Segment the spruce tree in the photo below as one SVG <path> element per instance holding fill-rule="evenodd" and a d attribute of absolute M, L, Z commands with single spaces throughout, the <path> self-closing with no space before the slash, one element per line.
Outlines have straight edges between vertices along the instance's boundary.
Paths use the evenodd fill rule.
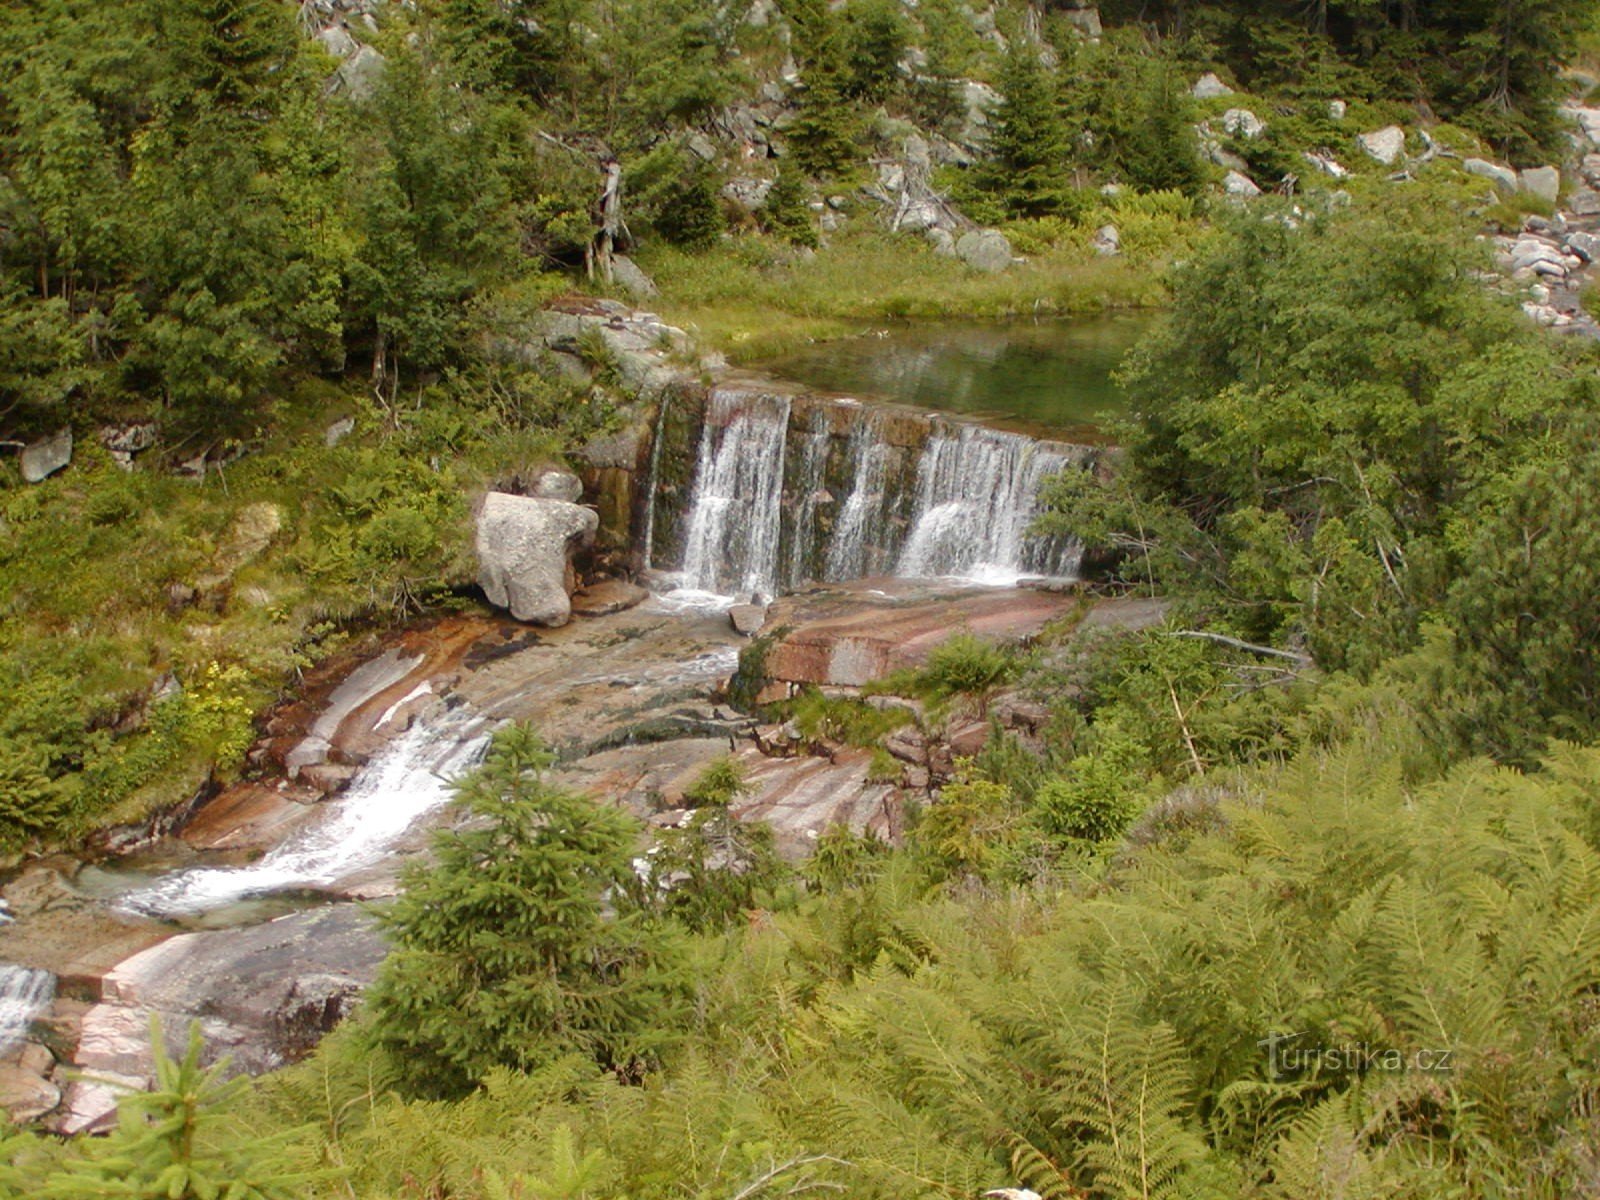
<path fill-rule="evenodd" d="M 709 165 L 691 158 L 691 164 L 677 182 L 666 191 L 660 212 L 655 223 L 660 233 L 670 242 L 685 249 L 702 250 L 714 245 L 726 227 L 716 179 Z"/>
<path fill-rule="evenodd" d="M 457 786 L 456 804 L 466 823 L 435 837 L 433 866 L 407 871 L 404 894 L 382 917 L 394 946 L 370 995 L 375 1040 L 408 1071 L 410 1088 L 422 1094 L 461 1095 L 497 1066 L 527 1070 L 577 1052 L 625 1078 L 636 1078 L 679 1022 L 687 986 L 671 932 L 652 926 L 638 904 L 639 888 L 632 862 L 639 830 L 630 816 L 547 784 L 542 774 L 554 759 L 530 728 L 513 725 L 496 734 L 485 763 Z"/>
<path fill-rule="evenodd" d="M 812 223 L 804 182 L 799 172 L 789 167 L 780 170 L 761 208 L 760 216 L 766 230 L 796 245 L 814 247 L 818 245 L 818 234 Z"/>
<path fill-rule="evenodd" d="M 994 115 L 990 145 L 992 163 L 989 168 L 990 189 L 998 194 L 1009 211 L 1016 216 L 1040 216 L 1059 211 L 1065 202 L 1065 133 L 1057 107 L 1053 80 L 1040 62 L 1035 47 L 1018 42 L 1003 61 L 1000 83 L 1003 98 Z"/>
<path fill-rule="evenodd" d="M 804 87 L 795 120 L 787 132 L 797 163 L 810 175 L 831 176 L 843 173 L 856 158 L 854 115 L 846 99 L 848 76 L 844 38 L 837 22 L 825 11 L 809 18 L 800 26 L 807 50 L 803 72 Z"/>

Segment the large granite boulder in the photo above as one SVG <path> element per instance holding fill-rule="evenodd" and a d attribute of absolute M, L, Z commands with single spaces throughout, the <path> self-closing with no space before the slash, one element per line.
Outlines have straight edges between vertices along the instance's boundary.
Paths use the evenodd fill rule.
<path fill-rule="evenodd" d="M 576 586 L 570 558 L 575 550 L 592 544 L 599 526 L 596 512 L 566 501 L 492 492 L 485 498 L 477 519 L 476 540 L 480 584 L 491 604 L 508 609 L 516 619 L 545 626 L 564 626 L 571 618 L 571 595 Z"/>

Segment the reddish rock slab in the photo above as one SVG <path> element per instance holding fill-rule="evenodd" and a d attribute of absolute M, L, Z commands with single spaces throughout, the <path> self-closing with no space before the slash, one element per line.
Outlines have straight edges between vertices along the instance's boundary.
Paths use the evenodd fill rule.
<path fill-rule="evenodd" d="M 800 622 L 767 651 L 763 668 L 770 679 L 783 682 L 858 687 L 898 670 L 920 666 L 935 648 L 958 633 L 967 632 L 987 640 L 1017 643 L 1033 638 L 1048 624 L 1075 611 L 1081 603 L 1078 597 L 1035 590 L 982 591 L 897 604 L 890 598 L 878 603 L 863 597 L 857 610 Z M 774 613 L 768 624 L 784 625 L 785 617 Z"/>
<path fill-rule="evenodd" d="M 898 804 L 893 786 L 868 780 L 871 752 L 864 750 L 841 750 L 831 758 L 819 757 L 769 759 L 752 750 L 740 754 L 752 790 L 748 799 L 733 811 L 741 821 L 761 820 L 774 828 L 779 852 L 789 857 L 809 856 L 818 837 L 831 826 L 843 824 L 858 833 L 871 832 L 887 840 L 898 833 Z"/>

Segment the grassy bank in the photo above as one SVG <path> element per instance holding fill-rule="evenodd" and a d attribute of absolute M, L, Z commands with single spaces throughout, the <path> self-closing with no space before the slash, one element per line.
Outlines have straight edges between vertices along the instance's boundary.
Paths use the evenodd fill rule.
<path fill-rule="evenodd" d="M 887 234 L 862 224 L 838 232 L 820 252 L 805 252 L 770 238 L 747 235 L 731 237 L 709 251 L 692 253 L 660 245 L 647 248 L 639 257 L 662 290 L 656 305 L 666 319 L 687 329 L 705 348 L 721 351 L 737 363 L 775 356 L 806 342 L 844 335 L 864 321 L 900 319 L 996 319 L 1019 316 L 1088 314 L 1117 309 L 1159 306 L 1167 302 L 1163 264 L 1156 255 L 1098 256 L 1088 244 L 1092 231 L 1064 226 L 1053 240 L 1019 229 L 1010 231 L 1022 261 L 1000 274 L 980 274 L 958 259 L 942 256 L 920 238 Z"/>
<path fill-rule="evenodd" d="M 210 773 L 234 776 L 255 736 L 253 721 L 302 667 L 339 647 L 352 620 L 397 618 L 473 579 L 469 507 L 472 493 L 498 477 L 558 460 L 572 423 L 594 420 L 587 407 L 526 374 L 513 379 L 437 386 L 386 409 L 357 387 L 308 380 L 282 401 L 236 460 L 197 479 L 181 477 L 157 460 L 125 472 L 80 428 L 72 467 L 39 485 L 21 485 L 10 462 L 0 504 L 0 676 L 7 700 L 0 716 L 0 854 L 68 844 L 93 828 L 134 820 L 186 796 Z M 348 416 L 355 427 L 334 446 L 324 436 L 331 422 Z"/>

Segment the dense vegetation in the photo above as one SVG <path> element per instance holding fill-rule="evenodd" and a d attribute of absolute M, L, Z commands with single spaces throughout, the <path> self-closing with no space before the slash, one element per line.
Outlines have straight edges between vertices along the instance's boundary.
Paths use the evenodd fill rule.
<path fill-rule="evenodd" d="M 1342 190 L 1234 209 L 1212 201 L 1189 82 L 1214 68 L 1271 105 L 1272 136 L 1237 150 L 1268 183 L 1373 122 L 1431 112 L 1438 140 L 1531 162 L 1558 150 L 1553 71 L 1593 15 L 1576 0 L 1486 4 L 1107 4 L 1101 42 L 1077 39 L 1061 6 L 998 5 L 990 37 L 952 0 L 792 0 L 753 25 L 738 5 L 567 1 L 390 5 L 369 38 L 384 66 L 367 76 L 296 29 L 293 5 L 43 0 L 0 17 L 0 428 L 19 441 L 70 424 L 81 445 L 69 472 L 0 492 L 0 849 L 59 844 L 240 768 L 255 714 L 297 668 L 339 644 L 351 621 L 446 602 L 464 573 L 466 496 L 492 479 L 553 461 L 611 418 L 608 390 L 581 392 L 494 352 L 557 289 L 588 286 L 603 164 L 621 161 L 633 248 L 706 343 L 735 349 L 775 311 L 806 331 L 843 317 L 1044 311 L 1170 298 L 1173 313 L 1124 370 L 1134 406 L 1114 473 L 1060 478 L 1043 519 L 1107 550 L 1110 587 L 1166 595 L 1174 624 L 1134 635 L 1053 630 L 1024 653 L 959 636 L 863 701 L 806 694 L 780 713 L 808 738 L 871 747 L 909 724 L 931 735 L 1020 695 L 1049 713 L 1034 740 L 1001 732 L 910 816 L 903 846 L 831 830 L 806 864 L 780 864 L 768 834 L 729 815 L 747 785 L 732 761 L 715 762 L 686 797 L 694 816 L 651 847 L 623 814 L 551 786 L 536 730 L 508 729 L 458 794 L 462 818 L 383 916 L 396 947 L 363 1012 L 298 1066 L 246 1087 L 176 1059 L 107 1139 L 71 1146 L 20 1137 L 0 1145 L 0 1196 L 557 1198 L 968 1197 L 1002 1186 L 1067 1197 L 1563 1197 L 1599 1191 L 1600 765 L 1594 742 L 1600 489 L 1594 349 L 1549 339 L 1489 285 L 1472 233 L 1511 212 L 1443 158 L 1399 188 L 1363 162 Z M 937 170 L 937 184 L 1031 260 L 1003 276 L 978 276 L 860 210 L 870 156 L 897 152 L 908 132 L 957 134 L 965 79 L 996 86 L 987 154 Z M 749 168 L 693 140 L 787 64 L 798 73 L 777 161 Z M 94 440 L 101 424 L 157 420 L 162 441 L 126 472 Z M 725 199 L 727 177 L 753 168 L 774 186 L 753 212 Z M 1125 254 L 1099 257 L 1090 238 L 1114 220 Z M 166 469 L 200 457 L 198 481 Z"/>

